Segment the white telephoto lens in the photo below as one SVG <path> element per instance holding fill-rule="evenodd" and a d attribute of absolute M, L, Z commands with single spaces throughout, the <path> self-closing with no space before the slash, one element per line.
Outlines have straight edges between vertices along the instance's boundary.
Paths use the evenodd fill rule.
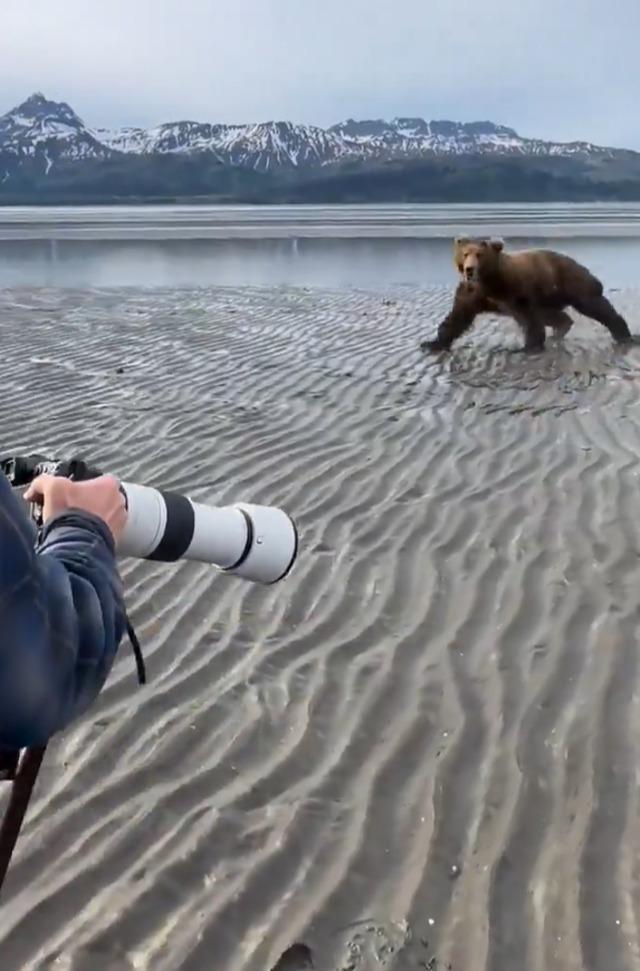
<path fill-rule="evenodd" d="M 290 571 L 297 557 L 298 535 L 294 522 L 285 512 L 275 507 L 240 503 L 232 506 L 220 507 L 194 502 L 182 495 L 135 484 L 121 483 L 127 501 L 128 521 L 117 548 L 118 555 L 170 562 L 183 558 L 211 564 L 226 573 L 259 583 L 272 584 L 284 578 Z"/>

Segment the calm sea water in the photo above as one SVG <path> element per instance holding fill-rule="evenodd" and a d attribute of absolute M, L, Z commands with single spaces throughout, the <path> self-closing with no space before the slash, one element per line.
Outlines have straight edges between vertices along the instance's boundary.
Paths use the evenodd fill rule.
<path fill-rule="evenodd" d="M 639 278 L 640 250 L 640 205 L 613 205 L 273 207 L 209 206 L 38 208 L 0 208 L 0 287 L 55 286 L 67 287 L 118 286 L 295 285 L 368 288 L 452 283 L 451 240 L 458 233 L 501 235 L 513 246 L 552 246 L 588 264 L 611 287 L 635 286 Z"/>

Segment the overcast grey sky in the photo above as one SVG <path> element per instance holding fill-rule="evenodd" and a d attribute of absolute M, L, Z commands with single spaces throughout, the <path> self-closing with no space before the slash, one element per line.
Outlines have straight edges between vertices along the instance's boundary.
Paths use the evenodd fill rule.
<path fill-rule="evenodd" d="M 640 0 L 2 0 L 0 8 L 0 114 L 37 89 L 54 99 L 68 101 L 89 125 L 148 125 L 181 118 L 241 123 L 280 118 L 326 125 L 348 117 L 388 117 L 406 115 L 463 120 L 488 119 L 513 126 L 526 135 L 563 139 L 579 138 L 640 149 Z"/>

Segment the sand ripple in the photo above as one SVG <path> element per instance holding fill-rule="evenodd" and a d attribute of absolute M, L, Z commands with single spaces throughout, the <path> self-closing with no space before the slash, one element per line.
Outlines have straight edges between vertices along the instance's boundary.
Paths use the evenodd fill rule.
<path fill-rule="evenodd" d="M 434 971 L 632 971 L 640 962 L 638 878 L 640 723 L 637 621 L 640 596 L 640 351 L 616 352 L 604 331 L 586 323 L 541 358 L 527 359 L 506 352 L 519 341 L 509 324 L 487 321 L 448 358 L 426 359 L 416 352 L 418 340 L 433 329 L 451 294 L 444 289 L 376 294 L 222 289 L 172 291 L 0 292 L 4 356 L 1 449 L 82 453 L 130 480 L 176 489 L 216 503 L 242 498 L 284 505 L 300 522 L 303 552 L 289 581 L 269 590 L 222 578 L 199 565 L 160 566 L 128 561 L 123 566 L 132 616 L 146 653 L 151 684 L 139 690 L 126 647 L 97 708 L 51 747 L 4 898 L 0 934 L 2 969 L 266 971 L 297 941 L 282 967 L 295 971 L 310 965 L 329 971 L 424 968 Z M 640 331 L 637 294 L 615 293 L 616 303 Z"/>

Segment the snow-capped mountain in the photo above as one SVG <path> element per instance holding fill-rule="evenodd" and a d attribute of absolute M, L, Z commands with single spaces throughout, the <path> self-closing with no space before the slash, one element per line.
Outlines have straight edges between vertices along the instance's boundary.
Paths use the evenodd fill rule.
<path fill-rule="evenodd" d="M 635 153 L 596 146 L 587 142 L 557 143 L 520 137 L 513 129 L 487 122 L 426 121 L 421 118 L 398 118 L 391 120 L 349 120 L 326 129 L 282 121 L 245 125 L 229 125 L 179 121 L 152 128 L 93 129 L 87 126 L 66 103 L 49 101 L 41 94 L 34 94 L 22 104 L 0 117 L 0 165 L 7 173 L 28 159 L 39 163 L 45 173 L 61 161 L 120 158 L 126 155 L 193 155 L 208 153 L 222 164 L 269 173 L 328 165 L 342 161 L 397 160 L 449 156 L 490 156 L 614 158 Z"/>
<path fill-rule="evenodd" d="M 110 149 L 99 141 L 75 113 L 68 104 L 48 101 L 42 94 L 36 93 L 20 105 L 0 117 L 0 154 L 14 155 L 17 159 L 40 158 L 48 169 L 59 159 L 106 158 L 110 153 Z"/>
<path fill-rule="evenodd" d="M 265 171 L 281 168 L 321 165 L 348 159 L 356 160 L 417 158 L 426 156 L 494 154 L 530 156 L 613 156 L 618 150 L 596 146 L 588 142 L 556 143 L 520 137 L 513 129 L 487 122 L 426 121 L 420 118 L 396 118 L 391 121 L 377 120 L 349 120 L 326 129 L 287 122 L 269 122 L 251 125 L 214 125 L 187 121 L 165 124 L 152 129 L 97 130 L 92 133 L 103 144 L 117 151 L 142 154 L 212 152 L 223 162 Z"/>
<path fill-rule="evenodd" d="M 340 136 L 316 127 L 297 125 L 286 122 L 270 122 L 252 125 L 220 125 L 184 121 L 165 124 L 152 129 L 96 130 L 95 135 L 106 146 L 116 151 L 135 154 L 176 153 L 191 154 L 199 152 L 212 152 L 220 162 L 265 171 L 286 167 L 322 164 L 338 159 L 346 155 L 344 141 Z"/>
<path fill-rule="evenodd" d="M 596 146 L 588 142 L 557 143 L 520 137 L 513 129 L 486 121 L 464 123 L 445 120 L 429 121 L 419 118 L 397 118 L 389 122 L 382 120 L 357 121 L 352 119 L 334 126 L 329 130 L 353 146 L 359 146 L 362 150 L 379 156 L 402 157 L 412 157 L 430 155 L 470 155 L 487 154 L 533 156 L 576 156 L 612 156 L 618 150 Z"/>

